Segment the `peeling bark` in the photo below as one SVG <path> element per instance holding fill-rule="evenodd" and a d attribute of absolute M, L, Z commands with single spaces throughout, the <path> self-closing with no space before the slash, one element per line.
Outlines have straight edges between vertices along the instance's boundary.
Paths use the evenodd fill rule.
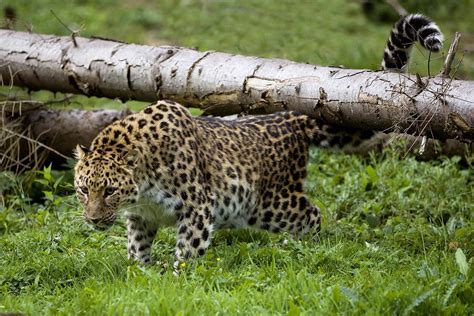
<path fill-rule="evenodd" d="M 398 131 L 442 139 L 453 138 L 465 141 L 472 141 L 474 120 L 474 82 L 457 80 L 442 77 L 424 78 L 406 74 L 325 67 L 296 63 L 285 60 L 251 57 L 214 52 L 203 52 L 171 46 L 154 47 L 129 44 L 97 39 L 76 38 L 77 48 L 69 37 L 60 37 L 0 30 L 0 75 L 3 82 L 35 89 L 41 89 L 103 97 L 149 101 L 165 98 L 171 99 L 200 108 L 211 114 L 222 115 L 244 112 L 271 112 L 285 110 L 298 110 L 328 124 L 358 128 L 388 131 Z"/>

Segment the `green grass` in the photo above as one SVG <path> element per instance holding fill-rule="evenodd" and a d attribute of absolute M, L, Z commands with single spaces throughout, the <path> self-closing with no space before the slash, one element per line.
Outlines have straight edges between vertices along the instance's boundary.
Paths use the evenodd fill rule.
<path fill-rule="evenodd" d="M 362 160 L 358 157 L 313 150 L 308 185 L 311 198 L 323 210 L 323 227 L 318 244 L 309 240 L 295 241 L 290 236 L 243 230 L 220 231 L 215 234 L 211 247 L 205 256 L 188 264 L 179 277 L 174 277 L 167 266 L 172 263 L 175 231 L 171 227 L 160 230 L 152 254 L 161 263 L 151 267 L 141 267 L 126 260 L 126 241 L 124 224 L 120 223 L 108 232 L 95 232 L 86 227 L 80 217 L 81 209 L 75 198 L 69 194 L 71 172 L 58 181 L 61 173 L 45 170 L 29 188 L 28 181 L 3 174 L 1 184 L 11 192 L 1 212 L 0 263 L 2 270 L 0 277 L 0 312 L 12 311 L 33 314 L 161 314 L 303 314 L 366 313 L 375 314 L 440 313 L 466 315 L 474 313 L 474 273 L 472 267 L 474 228 L 472 172 L 458 167 L 456 159 L 433 163 L 418 162 L 411 158 L 401 160 L 392 152 L 386 152 L 383 157 Z M 39 196 L 28 202 L 22 196 L 28 191 L 45 192 L 46 202 Z"/>
<path fill-rule="evenodd" d="M 216 232 L 207 255 L 188 264 L 178 278 L 166 266 L 173 262 L 175 230 L 167 227 L 159 232 L 152 254 L 160 263 L 151 267 L 142 267 L 127 261 L 125 230 L 123 223 L 104 233 L 91 231 L 83 223 L 80 206 L 71 191 L 72 173 L 46 169 L 42 173 L 13 176 L 3 171 L 0 175 L 0 312 L 20 312 L 30 314 L 153 314 L 157 315 L 262 314 L 438 314 L 469 315 L 474 313 L 474 192 L 472 168 L 459 167 L 456 158 L 430 162 L 418 162 L 411 158 L 402 159 L 392 151 L 368 159 L 313 150 L 307 187 L 312 200 L 323 211 L 323 229 L 318 243 L 294 240 L 289 236 L 242 230 Z M 343 65 L 353 68 L 377 68 L 390 26 L 365 17 L 355 1 L 239 1 L 235 0 L 219 1 L 113 1 L 3 0 L 0 5 L 13 5 L 17 10 L 20 28 L 30 22 L 36 32 L 68 35 L 68 31 L 51 15 L 50 8 L 73 29 L 82 28 L 81 35 L 110 37 L 136 43 L 151 44 L 165 42 L 207 50 L 280 58 L 325 65 Z M 474 31 L 470 18 L 474 15 L 473 1 L 457 1 L 458 5 L 445 6 L 439 4 L 426 6 L 426 13 L 438 21 L 450 41 L 455 30 L 462 31 L 468 45 Z M 142 108 L 144 103 L 78 97 L 68 106 L 81 107 Z M 463 78 L 474 78 L 474 57 L 467 52 L 458 74 Z M 427 74 L 425 53 L 415 49 L 412 71 Z M 47 100 L 55 96 L 42 92 L 32 94 L 32 98 Z M 439 69 L 441 55 L 436 55 L 431 70 Z"/>

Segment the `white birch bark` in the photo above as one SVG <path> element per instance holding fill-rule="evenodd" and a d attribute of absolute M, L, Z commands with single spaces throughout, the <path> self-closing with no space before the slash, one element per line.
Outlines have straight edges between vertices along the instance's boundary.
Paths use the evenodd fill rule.
<path fill-rule="evenodd" d="M 82 94 L 101 97 L 152 101 L 163 98 L 173 99 L 215 115 L 223 115 L 248 111 L 271 112 L 285 110 L 298 110 L 329 124 L 359 128 L 379 130 L 393 130 L 442 139 L 451 138 L 472 141 L 474 120 L 474 82 L 457 80 L 441 77 L 417 79 L 416 75 L 317 66 L 278 59 L 270 59 L 213 52 L 203 52 L 177 47 L 155 47 L 129 44 L 99 39 L 76 38 L 77 47 L 70 37 L 64 37 L 0 30 L 0 76 L 4 84 L 13 84 L 30 88 Z"/>
<path fill-rule="evenodd" d="M 0 102 L 0 107 L 3 111 L 0 122 L 0 170 L 22 170 L 39 166 L 45 161 L 64 162 L 64 158 L 72 156 L 73 151 L 77 144 L 88 146 L 101 130 L 116 120 L 121 119 L 132 113 L 131 111 L 103 110 L 75 110 L 65 111 L 49 110 L 41 108 L 29 107 L 22 108 L 18 106 L 11 107 L 4 102 Z"/>

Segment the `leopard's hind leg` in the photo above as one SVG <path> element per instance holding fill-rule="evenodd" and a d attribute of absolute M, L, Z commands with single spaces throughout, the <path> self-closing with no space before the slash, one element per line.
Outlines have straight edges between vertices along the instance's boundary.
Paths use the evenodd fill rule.
<path fill-rule="evenodd" d="M 283 194 L 276 194 L 271 200 L 263 201 L 260 206 L 256 216 L 252 216 L 249 220 L 249 225 L 256 228 L 270 231 L 275 233 L 282 232 L 287 232 L 295 236 L 300 237 L 304 235 L 310 234 L 315 236 L 319 233 L 321 224 L 321 216 L 319 208 L 311 204 L 309 200 L 303 193 L 297 192 L 290 195 L 287 190 L 283 190 Z"/>

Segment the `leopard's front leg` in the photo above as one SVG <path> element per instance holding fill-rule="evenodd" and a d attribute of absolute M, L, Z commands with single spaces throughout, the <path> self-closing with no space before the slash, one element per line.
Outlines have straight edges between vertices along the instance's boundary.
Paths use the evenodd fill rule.
<path fill-rule="evenodd" d="M 132 214 L 127 215 L 128 251 L 128 259 L 139 260 L 141 263 L 148 264 L 152 262 L 151 255 L 151 246 L 156 234 L 157 230 L 157 226 L 152 223 L 147 222 L 144 218 L 138 215 Z"/>
<path fill-rule="evenodd" d="M 188 204 L 179 215 L 178 222 L 178 228 L 176 250 L 176 257 L 179 262 L 189 258 L 203 255 L 210 244 L 210 240 L 212 231 L 212 220 L 211 205 L 208 203 L 200 205 Z"/>

